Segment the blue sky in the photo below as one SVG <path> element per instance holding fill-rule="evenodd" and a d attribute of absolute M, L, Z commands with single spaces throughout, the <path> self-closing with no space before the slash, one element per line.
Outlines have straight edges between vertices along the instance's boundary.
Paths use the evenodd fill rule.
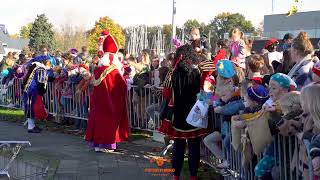
<path fill-rule="evenodd" d="M 82 0 L 1 0 L 0 15 L 0 24 L 5 24 L 11 34 L 17 33 L 22 25 L 33 21 L 37 14 L 45 13 L 55 28 L 59 28 L 62 24 L 69 23 L 89 29 L 94 25 L 94 22 L 102 16 L 109 16 L 124 27 L 132 25 L 143 24 L 153 25 L 162 24 L 171 24 L 172 0 Z M 267 14 L 271 14 L 271 0 L 177 0 L 177 11 L 176 20 L 178 25 L 182 25 L 187 19 L 196 19 L 203 22 L 209 22 L 216 15 L 223 12 L 238 12 L 244 14 L 246 18 L 252 21 L 255 26 L 263 20 L 263 16 Z M 320 5 L 319 0 L 303 0 L 298 5 L 300 11 L 309 11 L 320 10 Z M 294 0 L 275 0 L 275 13 L 286 13 L 290 8 Z"/>

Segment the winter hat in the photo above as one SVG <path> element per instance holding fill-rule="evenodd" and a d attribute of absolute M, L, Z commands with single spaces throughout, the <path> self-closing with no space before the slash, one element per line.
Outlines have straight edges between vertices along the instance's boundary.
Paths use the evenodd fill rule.
<path fill-rule="evenodd" d="M 317 61 L 319 62 L 315 63 L 312 69 L 312 72 L 318 76 L 320 77 L 320 61 Z"/>
<path fill-rule="evenodd" d="M 78 52 L 79 51 L 75 48 L 71 48 L 69 51 L 73 57 L 76 57 Z"/>
<path fill-rule="evenodd" d="M 45 60 L 51 59 L 49 58 L 51 57 L 44 55 L 40 55 L 38 56 L 37 56 L 30 60 L 30 63 L 36 62 L 40 62 L 40 63 L 44 61 Z"/>
<path fill-rule="evenodd" d="M 267 49 L 271 46 L 274 46 L 279 44 L 279 42 L 276 38 L 272 38 L 268 40 L 265 44 L 264 48 Z"/>
<path fill-rule="evenodd" d="M 280 86 L 286 89 L 288 89 L 288 92 L 296 90 L 297 86 L 295 82 L 287 75 L 282 73 L 277 73 L 273 75 L 272 75 L 270 80 L 276 81 Z"/>
<path fill-rule="evenodd" d="M 231 78 L 236 74 L 235 70 L 233 66 L 233 64 L 230 60 L 226 59 L 222 60 L 221 60 L 217 62 L 217 71 L 218 75 L 219 75 L 225 78 Z"/>
<path fill-rule="evenodd" d="M 250 99 L 260 104 L 264 104 L 269 98 L 269 94 L 267 89 L 263 86 L 261 85 L 258 85 L 250 87 L 247 89 L 247 93 Z"/>

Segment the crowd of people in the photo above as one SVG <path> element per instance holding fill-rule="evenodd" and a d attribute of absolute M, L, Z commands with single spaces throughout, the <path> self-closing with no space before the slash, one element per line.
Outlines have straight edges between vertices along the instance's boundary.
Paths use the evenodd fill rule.
<path fill-rule="evenodd" d="M 118 138 L 105 140 L 104 135 L 108 120 L 104 116 L 103 108 L 129 110 L 119 104 L 105 103 L 118 101 L 110 95 L 115 91 L 99 89 L 100 85 L 107 89 L 117 81 L 116 86 L 122 93 L 122 79 L 116 80 L 117 74 L 107 75 L 116 70 L 126 82 L 127 91 L 135 84 L 134 91 L 129 91 L 130 101 L 137 105 L 136 117 L 143 128 L 154 127 L 155 112 L 159 112 L 161 123 L 159 131 L 166 135 L 166 140 L 174 139 L 172 165 L 175 170 L 174 179 L 179 179 L 184 159 L 185 149 L 188 145 L 188 159 L 190 179 L 196 179 L 200 160 L 200 145 L 202 141 L 217 159 L 220 159 L 222 163 L 216 166 L 221 169 L 229 169 L 232 156 L 227 153 L 232 149 L 241 153 L 243 169 L 249 168 L 248 164 L 253 163 L 255 176 L 261 179 L 274 179 L 275 155 L 277 144 L 275 136 L 279 135 L 299 138 L 299 168 L 300 176 L 308 180 L 309 174 L 308 168 L 313 168 L 314 179 L 320 178 L 320 135 L 320 113 L 319 109 L 320 97 L 320 71 L 319 52 L 315 50 L 306 32 L 301 32 L 295 37 L 288 32 L 281 41 L 274 38 L 268 40 L 261 52 L 252 52 L 253 41 L 245 37 L 239 28 L 230 29 L 229 39 L 221 39 L 216 42 L 215 49 L 210 49 L 206 40 L 201 34 L 198 28 L 193 28 L 190 33 L 190 41 L 185 44 L 175 42 L 176 50 L 165 57 L 157 55 L 155 51 L 144 50 L 136 57 L 118 49 L 116 45 L 100 43 L 97 54 L 92 57 L 88 52 L 87 47 L 83 46 L 80 53 L 74 48 L 64 53 L 57 51 L 51 54 L 45 45 L 40 47 L 39 52 L 31 53 L 9 53 L 1 62 L 0 70 L 3 87 L 9 86 L 14 79 L 23 79 L 22 93 L 17 96 L 23 96 L 26 121 L 29 133 L 40 133 L 41 129 L 35 125 L 35 120 L 47 118 L 42 97 L 46 91 L 47 83 L 53 82 L 57 111 L 63 113 L 64 105 L 74 101 L 82 105 L 85 116 L 89 116 L 88 129 L 85 121 L 77 120 L 74 123 L 77 129 L 87 129 L 86 139 L 98 151 L 106 152 L 116 149 L 115 143 L 127 140 L 129 132 L 122 122 L 127 123 L 126 113 L 117 113 L 125 116 L 110 118 L 115 125 L 111 131 Z M 302 145 L 305 139 L 311 143 L 309 149 Z M 312 156 L 312 166 L 307 161 L 307 152 Z M 89 88 L 94 94 L 85 93 Z M 148 87 L 153 91 L 143 91 Z M 104 104 L 99 106 L 92 101 Z M 127 95 L 121 101 L 126 102 Z M 120 118 L 124 121 L 117 124 Z M 102 102 L 104 96 L 109 97 Z M 76 93 L 75 97 L 69 93 Z M 255 158 L 262 155 L 262 159 Z M 199 102 L 205 105 L 200 107 Z M 123 129 L 117 130 L 120 125 Z M 71 92 L 72 86 L 76 88 Z"/>
<path fill-rule="evenodd" d="M 216 158 L 223 162 L 216 167 L 223 170 L 230 168 L 232 159 L 231 149 L 241 154 L 242 172 L 250 169 L 249 163 L 253 165 L 252 171 L 258 179 L 278 179 L 278 175 L 273 171 L 279 164 L 275 161 L 277 154 L 283 151 L 288 155 L 290 147 L 278 151 L 279 145 L 276 136 L 281 135 L 289 138 L 296 137 L 299 141 L 300 146 L 295 148 L 299 149 L 299 162 L 297 167 L 290 167 L 290 161 L 286 167 L 293 169 L 298 167 L 299 177 L 307 179 L 311 176 L 307 170 L 312 168 L 314 179 L 318 179 L 319 171 L 318 131 L 319 109 L 319 70 L 320 64 L 318 54 L 315 50 L 306 32 L 301 32 L 295 37 L 291 34 L 286 34 L 281 43 L 273 37 L 266 42 L 263 50 L 259 54 L 252 51 L 252 41 L 246 38 L 237 27 L 230 31 L 228 40 L 222 39 L 218 41 L 212 58 L 208 58 L 208 50 L 201 46 L 200 36 L 192 40 L 190 44 L 184 45 L 177 49 L 174 60 L 164 85 L 164 96 L 168 103 L 165 113 L 162 117 L 163 121 L 160 130 L 170 139 L 174 139 L 174 143 L 172 163 L 175 170 L 173 179 L 179 179 L 183 163 L 185 149 L 188 144 L 188 155 L 190 179 L 196 179 L 200 156 L 200 143 L 204 137 L 203 142 Z M 312 167 L 309 166 L 307 152 L 312 156 Z M 311 143 L 309 148 L 304 147 L 304 139 Z M 200 33 L 198 29 L 192 29 L 191 35 Z M 214 112 L 214 115 L 207 113 L 208 109 Z M 209 106 L 199 105 L 199 101 Z M 249 178 L 242 174 L 241 179 Z M 191 114 L 193 119 L 189 120 Z"/>

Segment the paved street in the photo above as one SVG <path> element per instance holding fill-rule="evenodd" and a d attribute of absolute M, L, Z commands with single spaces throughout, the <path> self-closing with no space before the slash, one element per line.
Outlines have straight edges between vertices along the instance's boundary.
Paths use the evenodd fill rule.
<path fill-rule="evenodd" d="M 26 140 L 31 142 L 32 146 L 25 149 L 21 154 L 21 158 L 36 163 L 37 161 L 46 162 L 49 166 L 49 170 L 48 177 L 51 179 L 76 179 L 87 180 L 104 179 L 121 180 L 130 178 L 142 180 L 146 179 L 170 179 L 170 176 L 164 177 L 155 177 L 150 173 L 144 172 L 146 168 L 158 168 L 154 163 L 150 163 L 149 157 L 153 154 L 152 149 L 155 147 L 161 147 L 161 144 L 153 142 L 147 139 L 133 141 L 133 142 L 124 143 L 119 146 L 120 152 L 111 154 L 96 153 L 89 150 L 84 140 L 77 136 L 50 132 L 46 131 L 40 134 L 28 134 L 24 128 L 18 124 L 6 122 L 0 122 L 0 140 Z"/>

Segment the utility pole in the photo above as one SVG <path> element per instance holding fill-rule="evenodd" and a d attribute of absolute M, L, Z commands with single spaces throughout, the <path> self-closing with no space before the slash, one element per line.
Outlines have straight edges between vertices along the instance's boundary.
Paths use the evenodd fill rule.
<path fill-rule="evenodd" d="M 176 0 L 173 0 L 173 4 L 172 19 L 172 39 L 176 37 L 176 26 L 175 22 L 176 8 Z M 173 46 L 174 48 L 172 41 L 171 42 L 171 50 L 173 50 Z"/>
<path fill-rule="evenodd" d="M 274 10 L 275 2 L 274 1 L 276 0 L 272 0 L 272 14 L 274 14 Z"/>

